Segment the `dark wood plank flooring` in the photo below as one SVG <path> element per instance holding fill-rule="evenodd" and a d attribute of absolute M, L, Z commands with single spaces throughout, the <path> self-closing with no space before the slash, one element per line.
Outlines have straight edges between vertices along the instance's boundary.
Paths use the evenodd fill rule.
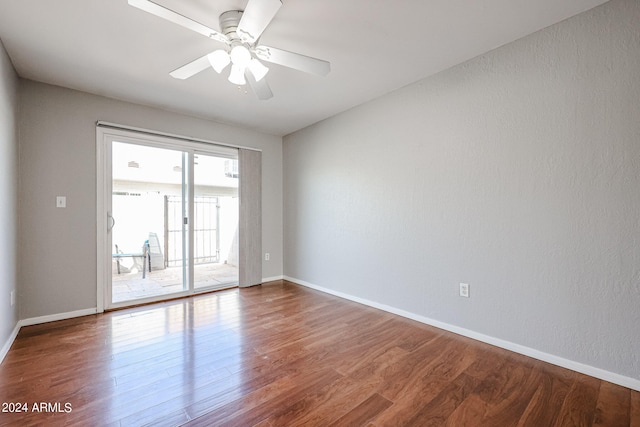
<path fill-rule="evenodd" d="M 0 402 L 12 403 L 14 412 L 0 412 L 0 425 L 155 426 L 366 426 L 408 425 L 425 426 L 640 426 L 640 393 L 425 325 L 283 281 L 279 281 L 248 289 L 236 289 L 158 304 L 23 328 L 0 368 Z M 15 404 L 26 404 L 27 412 L 16 412 Z"/>

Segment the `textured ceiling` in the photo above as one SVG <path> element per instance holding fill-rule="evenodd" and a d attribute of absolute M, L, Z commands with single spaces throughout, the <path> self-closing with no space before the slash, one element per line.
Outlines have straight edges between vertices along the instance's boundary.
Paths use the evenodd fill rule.
<path fill-rule="evenodd" d="M 225 76 L 208 69 L 187 80 L 176 80 L 169 76 L 170 71 L 222 46 L 217 42 L 132 7 L 124 0 L 0 0 L 0 37 L 19 75 L 25 78 L 210 119 L 278 135 L 285 135 L 486 52 L 605 2 L 601 0 L 348 0 L 283 0 L 283 5 L 262 36 L 261 43 L 331 61 L 332 72 L 321 78 L 272 64 L 267 79 L 275 96 L 267 101 L 259 101 L 247 86 L 247 93 L 227 81 Z M 219 30 L 218 15 L 227 10 L 243 10 L 246 0 L 155 0 L 160 4 Z"/>

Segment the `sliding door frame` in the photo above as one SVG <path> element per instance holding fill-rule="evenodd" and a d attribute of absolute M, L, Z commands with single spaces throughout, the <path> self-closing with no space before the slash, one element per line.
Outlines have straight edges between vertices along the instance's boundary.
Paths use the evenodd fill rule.
<path fill-rule="evenodd" d="M 193 225 L 194 213 L 194 155 L 200 153 L 204 155 L 234 159 L 239 159 L 239 149 L 247 149 L 253 151 L 261 151 L 256 149 L 236 146 L 140 129 L 99 122 L 96 128 L 96 182 L 97 196 L 96 200 L 97 250 L 96 256 L 97 264 L 97 312 L 131 305 L 131 302 L 112 304 L 111 286 L 107 286 L 111 280 L 111 268 L 107 262 L 111 255 L 109 243 L 110 223 L 110 212 L 107 210 L 111 203 L 112 192 L 111 171 L 111 143 L 120 142 L 181 151 L 188 153 L 189 163 L 187 183 L 188 211 L 189 224 L 188 231 L 188 246 L 189 257 L 187 279 L 188 290 L 171 294 L 169 298 L 187 296 L 197 293 L 192 285 L 194 270 L 192 261 L 194 240 L 194 229 Z M 142 304 L 167 299 L 167 295 L 136 300 L 133 304 Z M 239 266 L 240 272 L 244 268 L 242 260 Z M 242 204 L 242 194 L 238 202 Z M 242 227 L 239 232 L 242 234 Z"/>

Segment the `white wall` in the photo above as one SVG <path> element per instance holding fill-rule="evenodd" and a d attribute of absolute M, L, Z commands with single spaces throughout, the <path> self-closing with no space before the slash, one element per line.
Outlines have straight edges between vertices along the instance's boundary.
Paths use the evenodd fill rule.
<path fill-rule="evenodd" d="M 147 107 L 35 82 L 23 80 L 21 85 L 20 146 L 20 227 L 21 239 L 20 260 L 21 318 L 25 319 L 96 308 L 96 121 L 100 120 L 198 138 L 263 149 L 263 247 L 274 254 L 269 262 L 263 263 L 263 277 L 282 276 L 282 139 L 278 137 Z M 67 195 L 67 209 L 56 209 L 55 195 Z"/>
<path fill-rule="evenodd" d="M 640 139 L 640 1 L 616 0 L 284 138 L 284 166 L 285 276 L 323 288 L 439 321 L 637 380 L 640 374 Z M 458 297 L 459 282 L 471 284 L 471 299 Z"/>
<path fill-rule="evenodd" d="M 18 303 L 11 307 L 10 293 L 17 290 L 17 230 L 18 226 L 17 211 L 17 195 L 18 133 L 17 129 L 18 117 L 18 93 L 19 81 L 12 64 L 1 42 L 0 43 L 0 194 L 2 198 L 0 205 L 0 259 L 2 263 L 0 270 L 0 349 L 5 346 L 16 326 L 18 319 Z M 0 361 L 5 355 L 0 351 Z"/>

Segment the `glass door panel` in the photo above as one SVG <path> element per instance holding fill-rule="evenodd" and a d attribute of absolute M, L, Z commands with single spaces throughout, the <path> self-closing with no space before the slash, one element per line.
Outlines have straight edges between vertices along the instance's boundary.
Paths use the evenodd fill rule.
<path fill-rule="evenodd" d="M 188 153 L 182 151 L 113 141 L 111 157 L 112 173 L 111 224 L 112 267 L 111 304 L 157 298 L 163 295 L 171 295 L 188 291 L 188 225 L 185 219 L 189 217 L 187 199 Z"/>
<path fill-rule="evenodd" d="M 237 286 L 238 281 L 238 176 L 237 159 L 224 158 L 198 152 L 194 156 L 194 209 L 193 234 L 194 286 L 195 290 L 216 289 Z"/>

